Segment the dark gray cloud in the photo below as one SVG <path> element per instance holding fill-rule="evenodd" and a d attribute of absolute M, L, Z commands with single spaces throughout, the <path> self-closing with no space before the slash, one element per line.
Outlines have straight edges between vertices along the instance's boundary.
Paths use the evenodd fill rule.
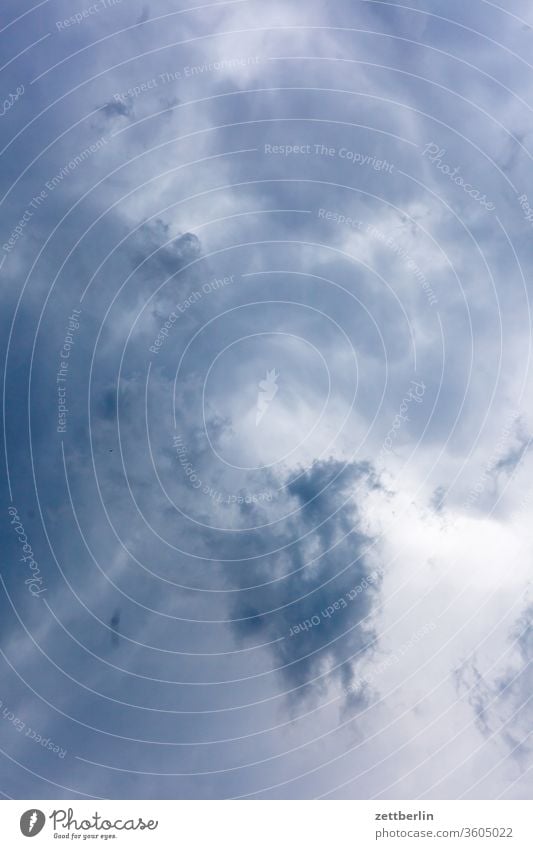
<path fill-rule="evenodd" d="M 246 569 L 244 585 L 257 584 L 257 588 L 244 590 L 232 608 L 234 630 L 242 638 L 281 640 L 273 643 L 274 657 L 294 699 L 317 698 L 316 693 L 326 692 L 329 684 L 341 683 L 346 689 L 360 660 L 376 641 L 373 618 L 378 587 L 367 551 L 373 542 L 359 529 L 358 500 L 363 498 L 371 476 L 369 464 L 345 464 L 332 460 L 315 463 L 286 488 L 298 512 L 282 534 L 275 534 L 281 552 L 264 558 Z M 262 550 L 261 542 L 256 538 L 247 551 Z M 361 583 L 370 577 L 367 588 L 361 590 Z"/>
<path fill-rule="evenodd" d="M 104 116 L 109 119 L 112 119 L 116 117 L 120 117 L 131 118 L 133 113 L 130 107 L 124 101 L 110 101 L 104 105 L 101 109 Z"/>

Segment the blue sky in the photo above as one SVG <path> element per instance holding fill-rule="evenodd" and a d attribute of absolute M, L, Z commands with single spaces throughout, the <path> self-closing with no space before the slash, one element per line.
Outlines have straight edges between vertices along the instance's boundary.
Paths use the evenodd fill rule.
<path fill-rule="evenodd" d="M 531 348 L 530 273 L 533 217 L 531 11 L 527 2 L 362 2 L 259 3 L 253 0 L 177 6 L 164 0 L 4 2 L 0 19 L 2 53 L 0 299 L 4 416 L 1 486 L 0 791 L 11 798 L 530 798 L 531 654 Z"/>

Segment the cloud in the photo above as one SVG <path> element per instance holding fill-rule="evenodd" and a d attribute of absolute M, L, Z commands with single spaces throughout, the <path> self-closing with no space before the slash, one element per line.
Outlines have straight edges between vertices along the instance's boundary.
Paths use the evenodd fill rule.
<path fill-rule="evenodd" d="M 25 722 L 69 750 L 61 761 L 0 721 L 12 796 L 27 797 L 216 798 L 243 796 L 454 798 L 480 780 L 488 799 L 509 791 L 530 797 L 531 779 L 499 767 L 502 753 L 526 758 L 531 612 L 528 607 L 510 638 L 507 617 L 528 586 L 530 458 L 529 294 L 530 226 L 515 195 L 533 197 L 529 152 L 527 4 L 521 0 L 511 13 L 486 4 L 481 28 L 478 9 L 459 0 L 408 9 L 386 3 L 218 3 L 195 10 L 117 4 L 58 32 L 48 4 L 20 17 L 20 2 L 4 0 L 11 58 L 3 73 L 5 93 L 26 89 L 4 116 L 1 336 L 6 362 L 6 474 L 0 475 L 4 507 L 15 503 L 48 588 L 42 605 L 28 593 L 17 540 L 4 510 L 0 540 L 4 552 L 0 697 Z M 498 204 L 496 217 L 422 153 L 427 144 L 439 144 L 445 163 Z M 382 450 L 413 379 L 427 386 L 422 404 L 411 404 L 391 452 Z M 100 135 L 107 140 L 50 191 L 46 184 Z M 58 370 L 67 371 L 67 430 L 57 432 Z M 83 311 L 65 368 L 60 357 L 72 308 Z M 474 511 L 466 508 L 468 493 L 481 481 L 484 488 Z M 517 417 L 500 443 L 509 412 Z M 416 639 L 426 622 L 436 627 Z"/>
<path fill-rule="evenodd" d="M 101 107 L 101 111 L 106 118 L 110 120 L 117 117 L 131 118 L 133 113 L 130 107 L 124 101 L 110 101 Z"/>
<path fill-rule="evenodd" d="M 280 670 L 291 699 L 315 701 L 330 689 L 347 688 L 363 656 L 370 651 L 377 638 L 373 622 L 379 582 L 372 584 L 372 576 L 365 591 L 360 585 L 374 573 L 370 550 L 372 541 L 360 530 L 358 504 L 372 481 L 372 468 L 366 463 L 343 464 L 333 459 L 314 463 L 310 469 L 300 473 L 287 486 L 287 494 L 293 505 L 295 514 L 284 531 L 275 535 L 278 551 L 264 556 L 257 563 L 249 562 L 238 599 L 232 608 L 233 628 L 241 639 L 258 638 L 271 642 L 276 666 Z M 247 551 L 262 551 L 268 538 L 263 531 Z"/>
<path fill-rule="evenodd" d="M 460 695 L 467 699 L 476 717 L 476 725 L 485 738 L 489 738 L 496 745 L 502 745 L 508 750 L 510 755 L 521 767 L 525 768 L 531 753 L 530 729 L 533 718 L 533 708 L 531 703 L 533 644 L 532 640 L 533 606 L 528 606 L 517 621 L 511 635 L 512 643 L 512 663 L 508 663 L 502 672 L 497 673 L 493 670 L 484 675 L 478 668 L 475 659 L 466 660 L 455 672 L 456 686 Z"/>

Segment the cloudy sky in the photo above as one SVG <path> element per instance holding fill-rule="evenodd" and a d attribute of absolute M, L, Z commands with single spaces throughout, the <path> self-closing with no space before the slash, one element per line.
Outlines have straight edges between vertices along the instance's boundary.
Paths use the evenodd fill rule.
<path fill-rule="evenodd" d="M 531 266 L 533 259 L 533 14 L 528 1 L 413 0 L 406 4 L 368 0 L 178 3 L 167 0 L 2 0 L 0 335 L 4 365 L 0 541 L 0 790 L 6 798 L 401 798 L 531 798 L 532 599 L 530 589 L 532 481 Z"/>

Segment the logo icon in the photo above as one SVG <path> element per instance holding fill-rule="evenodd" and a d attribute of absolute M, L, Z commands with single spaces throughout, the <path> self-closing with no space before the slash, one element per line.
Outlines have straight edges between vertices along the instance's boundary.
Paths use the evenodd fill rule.
<path fill-rule="evenodd" d="M 275 368 L 266 372 L 266 378 L 260 381 L 258 385 L 259 390 L 257 400 L 255 425 L 258 426 L 263 418 L 270 404 L 276 395 L 279 389 L 277 382 L 279 375 Z"/>
<path fill-rule="evenodd" d="M 46 821 L 45 813 L 37 809 L 30 809 L 23 814 L 20 819 L 20 828 L 23 835 L 27 837 L 33 837 L 40 833 L 44 826 Z"/>

